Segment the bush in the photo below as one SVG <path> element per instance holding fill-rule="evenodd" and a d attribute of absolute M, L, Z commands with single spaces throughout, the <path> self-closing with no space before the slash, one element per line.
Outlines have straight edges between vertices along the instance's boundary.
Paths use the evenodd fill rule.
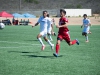
<path fill-rule="evenodd" d="M 62 8 L 73 8 L 74 6 L 70 4 L 66 5 Z"/>
<path fill-rule="evenodd" d="M 80 8 L 81 8 L 83 7 L 79 4 L 75 7 Z"/>

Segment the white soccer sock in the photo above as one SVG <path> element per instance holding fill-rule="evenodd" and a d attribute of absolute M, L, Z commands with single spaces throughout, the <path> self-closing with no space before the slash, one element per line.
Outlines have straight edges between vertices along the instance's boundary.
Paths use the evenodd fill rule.
<path fill-rule="evenodd" d="M 86 41 L 88 41 L 88 36 L 86 36 Z"/>
<path fill-rule="evenodd" d="M 42 46 L 44 46 L 44 44 L 41 38 L 38 38 L 38 39 Z"/>
<path fill-rule="evenodd" d="M 50 46 L 52 46 L 52 42 L 51 44 L 50 40 L 47 41 Z"/>
<path fill-rule="evenodd" d="M 51 35 L 48 35 L 49 38 L 52 42 L 52 38 Z"/>

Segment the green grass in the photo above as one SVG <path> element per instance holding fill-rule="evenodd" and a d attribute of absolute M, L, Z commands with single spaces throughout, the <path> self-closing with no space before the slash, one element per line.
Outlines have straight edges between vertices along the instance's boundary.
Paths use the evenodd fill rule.
<path fill-rule="evenodd" d="M 40 44 L 37 40 L 36 37 L 39 32 L 39 26 L 36 27 L 32 29 L 31 26 L 6 26 L 5 29 L 1 30 L 0 31 L 0 75 L 100 75 L 100 26 L 92 26 L 91 28 L 92 34 L 89 34 L 89 38 L 90 42 L 89 43 L 85 43 L 85 37 L 81 36 L 81 31 L 83 30 L 79 27 L 81 26 L 76 26 L 72 25 L 74 26 L 69 26 L 70 31 L 71 39 L 75 39 L 75 38 L 79 39 L 80 43 L 80 45 L 68 46 L 66 42 L 62 40 L 61 47 L 59 54 L 61 56 L 57 58 L 52 56 L 55 51 L 55 49 L 53 52 L 45 41 L 44 42 L 47 46 L 45 50 L 43 51 L 39 50 L 41 49 L 41 45 Z M 56 38 L 57 37 L 53 36 L 53 43 L 56 44 Z M 57 29 L 55 28 L 56 33 L 57 33 Z"/>

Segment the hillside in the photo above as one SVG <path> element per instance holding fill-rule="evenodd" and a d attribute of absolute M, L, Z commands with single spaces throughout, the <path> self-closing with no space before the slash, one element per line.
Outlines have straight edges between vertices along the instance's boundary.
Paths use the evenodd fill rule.
<path fill-rule="evenodd" d="M 23 0 L 21 0 L 21 7 L 20 6 L 20 1 L 19 3 L 20 0 L 0 0 L 0 10 L 2 10 L 0 11 L 4 10 L 8 11 L 6 10 L 15 11 L 20 11 L 18 10 L 24 11 L 22 10 L 28 11 L 26 10 L 30 11 L 34 10 L 47 9 L 51 9 L 49 10 L 53 9 L 66 8 L 68 9 L 71 8 L 87 8 L 92 9 L 93 13 L 100 13 L 100 0 L 36 0 L 39 2 L 37 3 L 32 2 L 34 3 L 27 3 Z"/>

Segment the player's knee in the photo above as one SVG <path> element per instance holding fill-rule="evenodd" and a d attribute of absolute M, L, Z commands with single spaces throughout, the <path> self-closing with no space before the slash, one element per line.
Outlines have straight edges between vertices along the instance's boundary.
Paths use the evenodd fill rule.
<path fill-rule="evenodd" d="M 39 34 L 37 35 L 37 39 L 41 37 L 43 35 Z"/>
<path fill-rule="evenodd" d="M 60 39 L 59 41 L 58 39 L 56 44 L 60 45 Z"/>
<path fill-rule="evenodd" d="M 44 39 L 45 41 L 49 41 L 48 40 L 45 36 Z"/>
<path fill-rule="evenodd" d="M 62 41 L 61 38 L 57 37 L 57 41 L 58 40 Z"/>
<path fill-rule="evenodd" d="M 37 40 L 39 38 L 37 35 Z"/>
<path fill-rule="evenodd" d="M 58 42 L 55 44 L 60 45 L 60 43 Z"/>
<path fill-rule="evenodd" d="M 49 35 L 50 35 L 50 33 L 46 33 Z"/>
<path fill-rule="evenodd" d="M 72 44 L 72 42 L 68 42 L 68 45 L 71 46 Z"/>

